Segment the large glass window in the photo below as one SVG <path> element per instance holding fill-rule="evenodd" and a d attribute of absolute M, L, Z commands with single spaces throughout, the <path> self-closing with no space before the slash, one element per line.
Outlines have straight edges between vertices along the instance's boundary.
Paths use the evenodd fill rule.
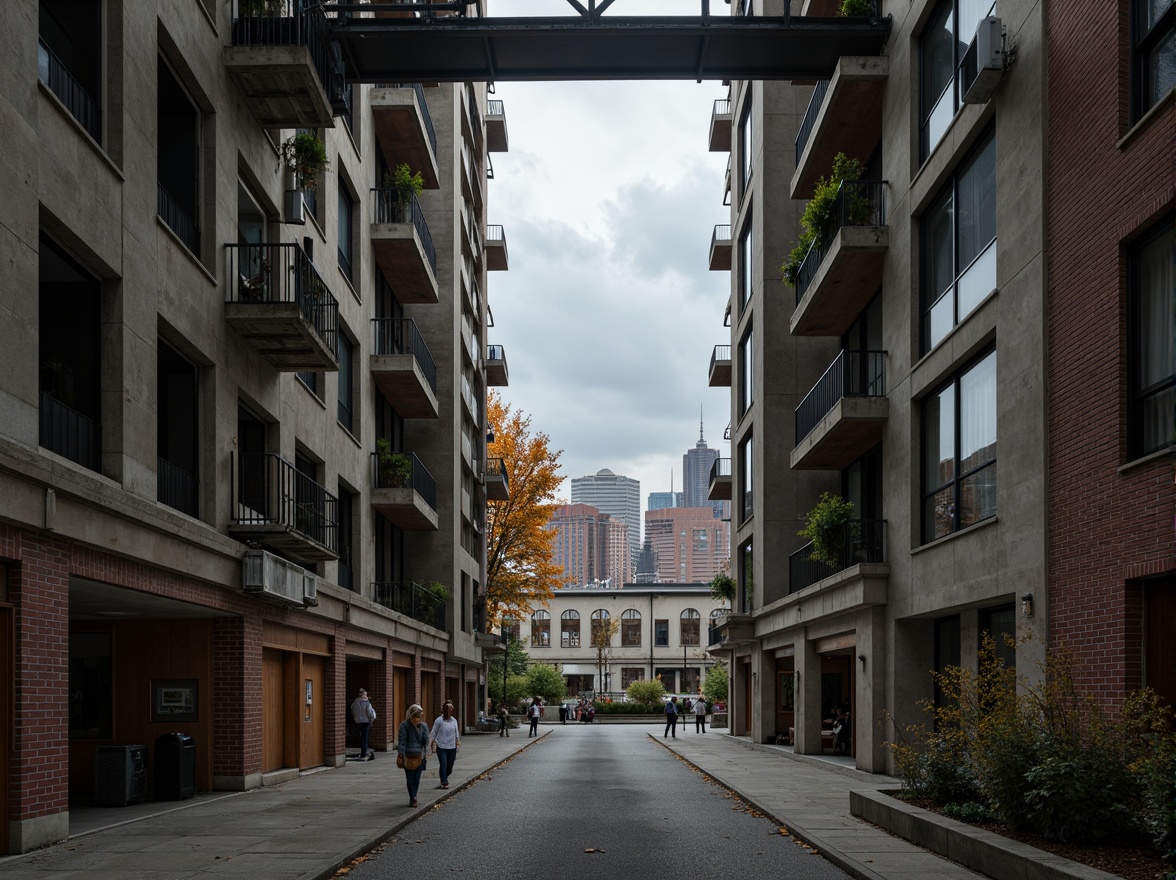
<path fill-rule="evenodd" d="M 751 299 L 753 291 L 754 246 L 753 235 L 753 223 L 745 222 L 739 241 L 739 257 L 738 266 L 740 290 L 740 311 L 747 306 Z"/>
<path fill-rule="evenodd" d="M 1133 0 L 1132 11 L 1133 76 L 1135 91 L 1133 118 L 1138 119 L 1176 86 L 1176 4 L 1171 0 Z"/>
<path fill-rule="evenodd" d="M 199 184 L 199 142 L 200 120 L 197 109 L 163 58 L 157 58 L 157 207 L 159 216 L 164 222 L 195 255 L 200 254 L 200 238 L 198 200 Z"/>
<path fill-rule="evenodd" d="M 72 2 L 68 0 L 40 0 L 39 12 L 38 76 L 62 102 L 68 110 L 97 142 L 102 143 L 102 35 L 104 31 L 101 20 L 102 4 L 98 2 Z"/>
<path fill-rule="evenodd" d="M 947 184 L 921 222 L 923 313 L 923 351 L 931 350 L 996 287 L 995 138 L 991 136 L 975 150 Z"/>
<path fill-rule="evenodd" d="M 340 587 L 353 591 L 358 587 L 355 578 L 355 550 L 354 509 L 357 496 L 349 490 L 341 481 L 338 485 L 339 536 L 339 557 L 337 565 L 337 582 Z"/>
<path fill-rule="evenodd" d="M 680 638 L 682 646 L 700 646 L 700 613 L 694 609 L 685 609 L 680 616 Z"/>
<path fill-rule="evenodd" d="M 574 610 L 569 610 L 562 613 L 561 618 L 561 648 L 579 648 L 581 643 L 580 624 L 580 613 Z"/>
<path fill-rule="evenodd" d="M 341 176 L 338 183 L 338 266 L 345 276 L 350 280 L 354 278 L 352 269 L 353 249 L 353 224 L 354 202 Z"/>
<path fill-rule="evenodd" d="M 754 591 L 754 558 L 752 541 L 748 540 L 740 549 L 739 589 L 737 598 L 738 608 L 742 613 L 750 613 L 753 607 Z"/>
<path fill-rule="evenodd" d="M 754 398 L 754 369 L 753 346 L 754 340 L 752 328 L 749 326 L 739 344 L 738 364 L 739 376 L 739 412 L 741 416 L 750 408 Z"/>
<path fill-rule="evenodd" d="M 753 136 L 753 118 L 752 114 L 753 98 L 752 87 L 748 85 L 747 92 L 744 99 L 739 131 L 740 193 L 741 200 L 745 195 L 752 170 Z"/>
<path fill-rule="evenodd" d="M 942 0 L 936 8 L 920 39 L 920 112 L 921 158 L 925 160 L 944 135 L 962 102 L 962 74 L 961 65 L 981 19 L 992 14 L 995 7 L 993 0 Z"/>
<path fill-rule="evenodd" d="M 199 456 L 198 443 L 198 374 L 195 366 L 164 341 L 159 340 L 157 352 L 157 499 L 162 503 L 193 516 L 198 514 L 197 480 Z"/>
<path fill-rule="evenodd" d="M 991 351 L 924 401 L 923 409 L 923 540 L 930 541 L 996 515 L 996 353 Z"/>
<path fill-rule="evenodd" d="M 738 464 L 740 477 L 739 482 L 740 486 L 739 493 L 740 506 L 742 521 L 748 520 L 754 512 L 753 497 L 753 436 L 748 436 L 739 446 Z"/>
<path fill-rule="evenodd" d="M 1176 242 L 1173 219 L 1169 217 L 1157 232 L 1143 240 L 1130 254 L 1131 344 L 1131 380 L 1129 454 L 1135 458 L 1166 447 L 1174 442 L 1173 413 L 1176 408 Z"/>
<path fill-rule="evenodd" d="M 633 609 L 628 609 L 621 614 L 621 647 L 639 647 L 641 643 L 641 613 Z"/>
<path fill-rule="evenodd" d="M 591 643 L 592 647 L 611 647 L 612 625 L 609 612 L 604 609 L 599 609 L 592 612 L 590 617 Z"/>
<path fill-rule="evenodd" d="M 669 621 L 665 619 L 659 619 L 654 621 L 654 635 L 656 647 L 668 647 L 669 643 Z"/>
<path fill-rule="evenodd" d="M 531 647 L 550 647 L 550 629 L 551 625 L 550 614 L 548 611 L 540 609 L 533 613 L 531 619 Z"/>
<path fill-rule="evenodd" d="M 337 390 L 338 394 L 337 413 L 338 422 L 350 432 L 355 433 L 355 405 L 356 385 L 354 373 L 354 346 L 350 339 L 341 332 L 338 337 L 337 353 L 338 357 Z"/>

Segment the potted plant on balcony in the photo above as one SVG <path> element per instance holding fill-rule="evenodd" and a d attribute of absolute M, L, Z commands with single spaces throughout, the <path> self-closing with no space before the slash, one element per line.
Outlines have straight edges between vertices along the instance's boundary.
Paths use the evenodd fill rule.
<path fill-rule="evenodd" d="M 711 581 L 709 586 L 712 597 L 719 601 L 726 601 L 733 604 L 736 594 L 736 583 L 729 573 L 724 571 L 716 575 Z"/>
<path fill-rule="evenodd" d="M 812 549 L 809 557 L 810 561 L 823 563 L 835 568 L 840 564 L 844 555 L 844 549 L 854 536 L 846 532 L 853 529 L 852 519 L 855 508 L 853 503 L 832 493 L 825 492 L 817 503 L 806 515 L 804 528 L 797 534 L 812 541 Z"/>
<path fill-rule="evenodd" d="M 843 152 L 835 156 L 831 176 L 819 178 L 812 197 L 808 203 L 801 218 L 801 236 L 780 268 L 784 282 L 790 286 L 795 286 L 801 265 L 814 243 L 819 247 L 827 247 L 836 235 L 838 227 L 837 205 L 839 192 L 843 181 L 861 179 L 865 171 L 863 163 L 855 159 L 849 159 Z M 850 195 L 850 202 L 847 206 L 847 218 L 851 225 L 859 225 L 867 221 L 871 208 L 869 199 L 857 193 Z"/>
<path fill-rule="evenodd" d="M 397 212 L 397 216 L 404 216 L 404 211 L 411 205 L 413 198 L 418 197 L 422 193 L 424 186 L 422 175 L 418 172 L 413 172 L 407 164 L 402 163 L 392 170 L 384 173 L 382 181 L 383 188 L 390 191 L 390 203 Z"/>
<path fill-rule="evenodd" d="M 325 145 L 316 135 L 308 132 L 302 132 L 292 136 L 282 143 L 280 147 L 281 164 L 293 175 L 297 188 L 306 191 L 314 191 L 322 175 L 327 170 L 329 163 Z"/>
<path fill-rule="evenodd" d="M 376 442 L 377 452 L 378 488 L 404 488 L 412 475 L 412 462 L 408 457 L 400 453 L 392 451 L 390 442 L 385 437 L 379 437 Z"/>
<path fill-rule="evenodd" d="M 841 17 L 871 17 L 874 13 L 874 4 L 873 0 L 842 0 L 838 12 Z"/>

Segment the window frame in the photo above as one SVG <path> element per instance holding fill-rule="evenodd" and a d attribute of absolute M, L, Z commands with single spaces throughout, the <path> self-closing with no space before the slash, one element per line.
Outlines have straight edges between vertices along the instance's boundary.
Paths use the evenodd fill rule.
<path fill-rule="evenodd" d="M 752 407 L 755 395 L 754 376 L 754 327 L 750 322 L 739 342 L 738 351 L 738 394 L 739 416 L 744 416 Z"/>
<path fill-rule="evenodd" d="M 635 609 L 627 609 L 621 613 L 620 624 L 621 647 L 642 647 L 642 614 Z"/>
<path fill-rule="evenodd" d="M 1169 434 L 1168 440 L 1154 445 L 1145 442 L 1148 427 L 1147 404 L 1154 399 L 1176 394 L 1176 372 L 1144 386 L 1142 378 L 1146 356 L 1149 351 L 1145 329 L 1152 324 L 1146 307 L 1154 296 L 1160 300 L 1164 295 L 1163 284 L 1158 285 L 1155 291 L 1145 290 L 1144 253 L 1166 239 L 1170 242 L 1171 251 L 1176 251 L 1176 215 L 1170 214 L 1156 226 L 1131 244 L 1127 252 L 1129 325 L 1128 336 L 1129 357 L 1127 455 L 1130 461 L 1170 447 L 1174 438 Z M 1176 296 L 1170 285 L 1176 278 L 1176 268 L 1173 269 L 1168 288 L 1169 296 Z M 1173 307 L 1170 303 L 1167 309 L 1157 309 L 1171 315 Z M 1176 266 L 1176 253 L 1168 259 Z M 1168 346 L 1176 346 L 1176 342 L 1169 339 Z M 1162 246 L 1159 261 L 1163 263 Z M 1163 412 L 1168 412 L 1162 405 L 1159 409 Z"/>
<path fill-rule="evenodd" d="M 983 18 L 993 15 L 995 10 L 995 0 L 990 5 L 988 10 L 971 24 L 972 31 L 964 42 L 961 37 L 960 18 L 961 0 L 939 0 L 920 35 L 918 51 L 918 130 L 920 162 L 925 162 L 943 140 L 944 136 L 951 126 L 951 122 L 963 105 L 963 91 L 961 87 L 964 74 L 962 64 L 975 38 L 975 28 Z M 926 91 L 927 46 L 932 24 L 938 20 L 945 8 L 950 9 L 952 53 L 952 75 L 937 94 L 929 95 Z M 951 113 L 933 144 L 930 139 L 929 122 L 940 107 L 940 102 L 946 98 L 951 91 Z"/>
<path fill-rule="evenodd" d="M 740 292 L 740 315 L 749 307 L 754 295 L 754 224 L 748 219 L 740 231 L 738 242 L 738 265 Z"/>
<path fill-rule="evenodd" d="M 669 618 L 665 619 L 654 619 L 654 647 L 669 647 Z"/>
<path fill-rule="evenodd" d="M 739 487 L 739 496 L 740 524 L 748 521 L 754 514 L 754 434 L 748 433 L 740 442 L 738 447 Z"/>
<path fill-rule="evenodd" d="M 566 610 L 561 615 L 561 648 L 581 648 L 581 617 L 578 611 L 572 610 Z M 574 621 L 574 627 L 569 625 Z"/>
<path fill-rule="evenodd" d="M 337 264 L 340 271 L 349 282 L 354 282 L 355 278 L 353 260 L 356 250 L 354 244 L 355 228 L 355 212 L 357 201 L 351 193 L 341 173 L 338 178 L 337 212 Z"/>
<path fill-rule="evenodd" d="M 740 183 L 740 202 L 745 198 L 749 188 L 749 184 L 754 170 L 752 161 L 754 133 L 754 119 L 752 115 L 753 105 L 753 86 L 749 83 L 745 94 L 739 121 L 739 161 Z"/>
<path fill-rule="evenodd" d="M 355 380 L 355 358 L 357 345 L 340 325 L 337 349 L 338 368 L 337 373 L 337 420 L 340 426 L 353 435 L 356 433 L 358 409 L 357 404 L 357 384 Z"/>
<path fill-rule="evenodd" d="M 1168 91 L 1151 94 L 1150 63 L 1153 53 L 1161 49 L 1166 39 L 1172 41 L 1172 52 L 1176 54 L 1176 2 L 1171 2 L 1166 10 L 1148 28 L 1145 10 L 1149 0 L 1132 0 L 1129 13 L 1129 25 L 1131 52 L 1131 73 L 1132 89 L 1131 116 L 1132 122 L 1137 122 L 1167 95 Z"/>
<path fill-rule="evenodd" d="M 699 647 L 701 643 L 701 615 L 695 608 L 687 608 L 680 613 L 679 623 L 680 647 Z M 693 633 L 688 632 L 692 629 Z"/>
<path fill-rule="evenodd" d="M 531 628 L 530 639 L 530 647 L 549 648 L 551 644 L 551 613 L 543 609 L 539 609 L 532 613 L 530 623 Z"/>
<path fill-rule="evenodd" d="M 601 629 L 605 621 L 611 620 L 611 614 L 605 609 L 595 609 L 590 616 L 590 643 L 592 648 L 605 647 L 612 647 L 612 641 L 610 636 L 607 640 L 601 639 L 602 633 Z"/>

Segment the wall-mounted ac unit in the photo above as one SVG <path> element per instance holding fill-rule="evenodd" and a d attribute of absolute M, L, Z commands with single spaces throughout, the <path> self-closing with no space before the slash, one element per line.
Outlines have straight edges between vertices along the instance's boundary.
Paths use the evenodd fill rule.
<path fill-rule="evenodd" d="M 299 607 L 317 604 L 317 584 L 315 576 L 300 566 L 260 549 L 247 550 L 243 563 L 243 592 L 261 599 Z"/>
<path fill-rule="evenodd" d="M 284 191 L 282 223 L 287 224 L 304 225 L 306 221 L 305 214 L 305 205 L 302 191 L 297 189 L 288 189 Z"/>
<path fill-rule="evenodd" d="M 962 66 L 964 92 L 962 99 L 964 103 L 983 104 L 990 99 L 1000 81 L 1006 66 L 1006 56 L 1001 18 L 991 15 L 981 20 L 973 40 L 966 53 Z"/>

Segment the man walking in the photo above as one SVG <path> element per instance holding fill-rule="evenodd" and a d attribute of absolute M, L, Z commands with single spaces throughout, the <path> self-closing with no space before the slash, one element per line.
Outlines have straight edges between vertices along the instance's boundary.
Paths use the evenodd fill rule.
<path fill-rule="evenodd" d="M 529 728 L 528 737 L 537 736 L 539 719 L 541 714 L 541 708 L 539 698 L 535 697 L 528 709 Z"/>
<path fill-rule="evenodd" d="M 705 726 L 707 707 L 704 697 L 700 695 L 693 705 L 696 725 L 696 733 L 706 733 Z"/>
<path fill-rule="evenodd" d="M 664 739 L 668 734 L 672 738 L 676 738 L 676 726 L 678 718 L 677 700 L 677 696 L 673 696 L 666 704 L 665 707 L 666 719 L 667 717 L 665 732 L 662 734 Z"/>
<path fill-rule="evenodd" d="M 357 697 L 351 705 L 350 709 L 353 721 L 359 734 L 360 744 L 360 752 L 359 761 L 374 760 L 374 752 L 368 749 L 370 726 L 376 717 L 376 713 L 369 700 L 366 690 L 360 687 Z"/>

